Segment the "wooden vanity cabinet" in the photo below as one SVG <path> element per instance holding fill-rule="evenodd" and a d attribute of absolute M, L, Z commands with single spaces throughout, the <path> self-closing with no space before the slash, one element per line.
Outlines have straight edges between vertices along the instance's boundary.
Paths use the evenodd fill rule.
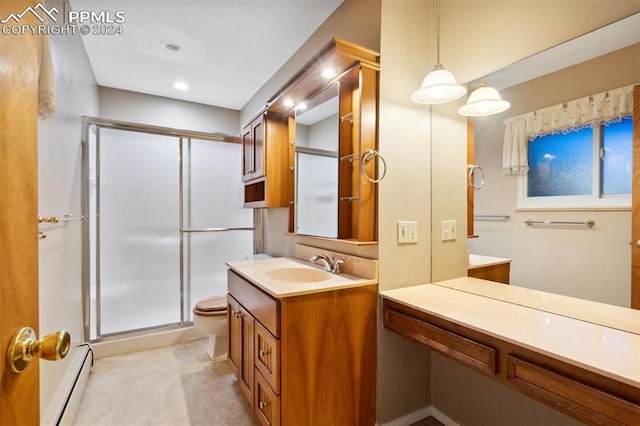
<path fill-rule="evenodd" d="M 242 181 L 244 182 L 244 207 L 258 208 L 263 207 L 288 207 L 288 201 L 287 187 L 288 177 L 288 117 L 285 115 L 263 110 L 243 126 L 240 136 L 243 149 Z"/>
<path fill-rule="evenodd" d="M 590 425 L 640 425 L 640 389 L 629 384 L 572 364 L 543 352 L 508 341 L 444 318 L 383 297 L 383 323 L 384 327 L 430 348 L 454 360 L 551 407 Z"/>
<path fill-rule="evenodd" d="M 497 282 L 505 284 L 510 284 L 510 263 L 504 263 L 478 267 L 468 269 L 468 276 L 481 279 Z"/>
<path fill-rule="evenodd" d="M 229 364 L 261 423 L 265 425 L 281 425 L 285 426 L 342 424 L 374 425 L 376 420 L 376 321 L 377 285 L 373 285 L 279 298 L 272 297 L 230 269 L 228 273 L 229 327 Z M 234 309 L 241 314 L 239 319 L 253 318 L 252 327 L 241 325 L 233 314 Z M 253 382 L 250 387 L 246 382 L 250 377 L 247 371 L 252 371 Z"/>

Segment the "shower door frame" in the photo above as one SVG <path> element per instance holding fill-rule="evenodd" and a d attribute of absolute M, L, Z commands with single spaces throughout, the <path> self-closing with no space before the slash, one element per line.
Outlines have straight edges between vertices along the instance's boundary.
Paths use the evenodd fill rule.
<path fill-rule="evenodd" d="M 209 133 L 120 121 L 88 116 L 82 116 L 82 159 L 81 206 L 82 214 L 89 219 L 83 222 L 82 280 L 83 322 L 84 341 L 96 342 L 119 335 L 156 330 L 169 329 L 191 325 L 192 321 L 185 321 L 185 295 L 184 234 L 235 231 L 253 231 L 253 254 L 262 252 L 263 242 L 263 215 L 254 208 L 253 227 L 184 228 L 184 140 L 198 139 L 214 142 L 241 143 L 239 137 L 216 133 Z M 99 153 L 101 128 L 136 132 L 156 135 L 176 137 L 179 145 L 179 235 L 179 279 L 180 301 L 180 319 L 178 323 L 141 328 L 106 334 L 101 334 L 100 301 L 100 216 L 100 162 Z M 95 126 L 96 173 L 96 227 L 95 231 L 96 319 L 96 337 L 91 340 L 91 261 L 92 253 L 90 229 L 91 208 L 89 180 L 90 166 L 89 143 L 91 126 Z"/>

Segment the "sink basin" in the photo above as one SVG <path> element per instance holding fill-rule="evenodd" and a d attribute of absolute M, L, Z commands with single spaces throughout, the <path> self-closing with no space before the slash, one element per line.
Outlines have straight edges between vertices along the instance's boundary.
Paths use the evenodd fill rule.
<path fill-rule="evenodd" d="M 275 280 L 291 282 L 308 283 L 325 281 L 331 278 L 331 274 L 322 270 L 309 268 L 295 267 L 290 267 L 284 268 L 270 270 L 266 274 L 269 278 Z"/>

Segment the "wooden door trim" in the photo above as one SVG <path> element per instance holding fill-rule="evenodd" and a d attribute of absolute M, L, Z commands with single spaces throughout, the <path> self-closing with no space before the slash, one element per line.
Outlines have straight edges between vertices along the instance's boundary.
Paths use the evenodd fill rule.
<path fill-rule="evenodd" d="M 632 190 L 632 226 L 631 245 L 632 249 L 631 270 L 631 308 L 636 309 L 640 309 L 640 248 L 635 244 L 640 238 L 640 85 L 635 85 L 633 96 L 634 101 L 633 114 L 633 167 Z"/>

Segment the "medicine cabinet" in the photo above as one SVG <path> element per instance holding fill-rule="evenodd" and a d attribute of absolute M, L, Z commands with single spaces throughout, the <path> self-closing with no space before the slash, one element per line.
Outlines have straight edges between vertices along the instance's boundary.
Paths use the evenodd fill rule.
<path fill-rule="evenodd" d="M 305 65 L 280 91 L 269 100 L 266 112 L 280 117 L 287 116 L 288 140 L 288 176 L 286 188 L 281 189 L 288 197 L 289 219 L 289 232 L 338 239 L 361 244 L 375 243 L 377 239 L 377 178 L 379 174 L 377 149 L 378 127 L 377 121 L 378 95 L 379 53 L 346 41 L 335 38 Z M 296 127 L 299 133 L 304 131 L 295 121 L 305 122 L 313 110 L 323 105 L 334 109 L 328 116 L 335 118 L 334 144 L 325 139 L 320 146 L 310 146 L 300 142 L 304 135 L 296 135 Z M 316 229 L 309 223 L 319 220 L 307 214 L 314 213 L 314 202 L 322 205 L 324 215 L 334 214 L 332 218 L 326 218 L 330 228 Z M 317 173 L 319 168 L 327 169 L 326 175 Z M 304 187 L 312 182 L 315 187 Z M 331 177 L 334 169 L 337 176 Z"/>

